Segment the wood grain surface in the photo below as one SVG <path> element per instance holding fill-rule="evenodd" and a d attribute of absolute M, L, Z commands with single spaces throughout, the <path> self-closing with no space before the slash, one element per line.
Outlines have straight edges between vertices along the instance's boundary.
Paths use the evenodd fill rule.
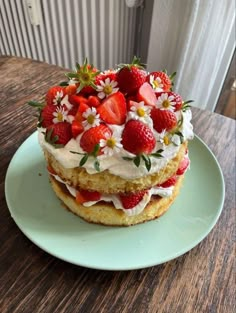
<path fill-rule="evenodd" d="M 216 225 L 210 233 L 200 244 L 184 255 L 165 264 L 145 269 L 130 271 L 104 271 L 89 269 L 67 263 L 48 254 L 36 246 L 23 235 L 16 225 L 11 217 L 6 204 L 4 190 L 4 183 L 6 171 L 9 163 L 16 150 L 21 144 L 36 128 L 35 110 L 25 104 L 29 100 L 41 100 L 49 86 L 64 80 L 64 69 L 32 60 L 12 57 L 0 57 L 0 79 L 1 83 L 0 96 L 0 202 L 0 313 L 23 312 L 27 313 L 36 312 L 48 313 L 57 312 L 121 312 L 127 313 L 132 312 L 201 313 L 208 312 L 231 313 L 236 312 L 235 293 L 235 121 L 213 113 L 193 108 L 193 121 L 195 133 L 205 141 L 217 158 L 222 168 L 226 185 L 226 195 L 223 211 Z"/>

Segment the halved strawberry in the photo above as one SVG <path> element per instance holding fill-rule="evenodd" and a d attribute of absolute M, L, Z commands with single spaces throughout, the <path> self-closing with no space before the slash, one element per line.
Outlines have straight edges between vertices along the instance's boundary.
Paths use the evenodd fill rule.
<path fill-rule="evenodd" d="M 131 209 L 137 205 L 143 198 L 144 196 L 147 192 L 146 190 L 142 190 L 135 193 L 120 194 L 120 199 L 125 210 L 126 209 Z"/>
<path fill-rule="evenodd" d="M 155 105 L 157 101 L 155 93 L 150 85 L 146 82 L 139 88 L 137 95 L 137 99 L 139 102 L 144 101 L 144 102 L 146 105 L 155 106 Z"/>
<path fill-rule="evenodd" d="M 56 146 L 59 145 L 66 145 L 68 141 L 72 138 L 71 125 L 70 123 L 66 122 L 58 122 L 60 123 L 53 124 L 48 127 L 46 131 L 45 138 L 46 141 L 51 144 Z"/>
<path fill-rule="evenodd" d="M 177 181 L 177 177 L 178 176 L 174 175 L 171 177 L 163 183 L 162 184 L 158 184 L 157 187 L 167 188 L 175 185 Z"/>
<path fill-rule="evenodd" d="M 77 112 L 75 116 L 75 120 L 80 121 L 78 122 L 82 122 L 84 120 L 83 113 L 90 107 L 86 104 L 88 103 L 82 102 L 81 102 L 79 106 L 78 105 L 78 109 Z"/>
<path fill-rule="evenodd" d="M 189 158 L 187 157 L 189 156 L 185 156 L 183 160 L 181 161 L 178 169 L 176 173 L 176 175 L 183 175 L 189 166 L 190 162 Z"/>
<path fill-rule="evenodd" d="M 111 135 L 112 132 L 111 131 L 106 125 L 102 124 L 101 124 L 98 126 L 92 127 L 85 131 L 82 136 L 80 140 L 80 145 L 83 150 L 88 153 L 92 153 L 94 150 L 96 145 L 99 144 L 101 139 L 106 139 L 107 134 L 108 135 Z M 100 148 L 99 154 L 101 154 L 101 150 Z"/>
<path fill-rule="evenodd" d="M 122 134 L 122 142 L 124 149 L 132 153 L 137 155 L 145 153 L 146 154 L 150 154 L 154 148 L 156 143 L 156 141 L 154 135 L 152 131 L 148 126 L 141 122 L 137 120 L 129 120 L 126 124 Z"/>
<path fill-rule="evenodd" d="M 96 85 L 100 85 L 100 81 L 106 82 L 105 81 L 108 77 L 110 80 L 111 81 L 115 81 L 117 80 L 117 76 L 116 72 L 111 70 L 112 71 L 106 71 L 105 73 L 101 73 L 96 76 L 95 83 Z"/>
<path fill-rule="evenodd" d="M 75 138 L 80 134 L 83 132 L 84 128 L 82 124 L 80 124 L 82 123 L 76 120 L 73 120 L 71 126 L 72 134 L 73 138 Z"/>
<path fill-rule="evenodd" d="M 101 194 L 97 191 L 92 191 L 81 189 L 76 193 L 76 201 L 81 204 L 85 203 L 83 202 L 95 201 L 99 201 L 101 198 Z"/>
<path fill-rule="evenodd" d="M 177 126 L 177 118 L 174 112 L 173 112 L 169 110 L 164 110 L 157 108 L 153 108 L 151 112 L 151 117 L 153 121 L 153 126 L 156 131 L 160 133 L 164 130 L 169 131 L 173 129 Z"/>
<path fill-rule="evenodd" d="M 54 118 L 53 113 L 56 112 L 57 106 L 50 104 L 52 105 L 47 105 L 43 107 L 40 114 L 41 122 L 41 126 L 45 128 L 46 128 L 52 124 L 53 124 L 53 120 Z"/>
<path fill-rule="evenodd" d="M 60 104 L 61 101 L 65 94 L 65 88 L 60 86 L 52 86 L 48 91 L 46 95 L 46 101 L 48 105 L 55 104 L 55 105 Z"/>
<path fill-rule="evenodd" d="M 101 105 L 97 108 L 97 112 L 100 114 L 100 118 L 105 122 L 108 124 L 112 124 L 121 125 L 125 122 L 127 112 L 126 105 L 126 101 L 124 96 L 121 92 L 117 92 L 113 94 L 112 94 L 104 100 L 103 100 Z"/>
<path fill-rule="evenodd" d="M 88 97 L 88 106 L 97 108 L 101 103 L 101 100 L 96 96 L 92 95 Z"/>
<path fill-rule="evenodd" d="M 76 105 L 79 106 L 81 102 L 86 103 L 88 102 L 88 99 L 81 95 L 78 95 L 74 94 L 69 96 L 69 101 L 72 105 Z"/>

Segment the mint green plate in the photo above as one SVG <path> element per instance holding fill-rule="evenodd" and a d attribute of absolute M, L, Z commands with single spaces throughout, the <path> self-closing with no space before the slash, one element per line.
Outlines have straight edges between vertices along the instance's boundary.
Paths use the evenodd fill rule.
<path fill-rule="evenodd" d="M 77 265 L 98 269 L 113 270 L 127 270 L 145 268 L 166 262 L 187 252 L 199 243 L 212 229 L 220 215 L 223 206 L 224 196 L 224 182 L 222 173 L 218 163 L 213 154 L 203 142 L 196 136 L 193 141 L 189 143 L 189 153 L 191 161 L 191 170 L 186 173 L 185 181 L 180 194 L 170 209 L 160 219 L 130 227 L 112 227 L 90 224 L 64 209 L 52 190 L 50 186 L 42 152 L 37 140 L 37 134 L 35 131 L 21 146 L 15 154 L 9 166 L 6 177 L 5 186 L 6 199 L 12 217 L 20 229 L 32 242 L 45 251 L 58 258 Z"/>

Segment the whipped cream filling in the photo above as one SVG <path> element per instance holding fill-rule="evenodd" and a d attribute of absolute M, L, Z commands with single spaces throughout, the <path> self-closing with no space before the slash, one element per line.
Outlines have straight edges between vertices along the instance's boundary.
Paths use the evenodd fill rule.
<path fill-rule="evenodd" d="M 89 207 L 101 201 L 109 202 L 113 203 L 113 204 L 116 209 L 120 209 L 124 212 L 129 216 L 132 216 L 140 214 L 144 209 L 150 200 L 153 195 L 157 195 L 161 197 L 167 197 L 171 196 L 174 188 L 174 186 L 168 187 L 167 188 L 159 187 L 155 186 L 148 190 L 147 191 L 143 198 L 137 205 L 130 209 L 126 209 L 124 208 L 120 199 L 118 195 L 114 194 L 102 194 L 100 200 L 96 201 L 92 201 L 84 202 L 82 206 Z M 59 182 L 64 184 L 71 195 L 75 198 L 76 196 L 77 190 L 74 188 L 70 186 L 65 182 L 57 175 L 55 175 L 51 173 L 48 173 L 51 175 Z"/>
<path fill-rule="evenodd" d="M 123 159 L 123 157 L 134 157 L 136 156 L 122 148 L 118 154 L 114 154 L 111 156 L 103 154 L 97 157 L 100 164 L 100 171 L 108 170 L 110 173 L 127 180 L 131 180 L 155 173 L 164 167 L 165 167 L 169 160 L 175 157 L 180 148 L 180 144 L 178 145 L 171 143 L 165 147 L 160 141 L 160 134 L 154 130 L 151 123 L 150 127 L 153 131 L 156 141 L 156 146 L 154 150 L 155 151 L 163 148 L 162 158 L 150 157 L 152 166 L 149 172 L 147 169 L 142 159 L 140 166 L 137 168 L 134 163 Z M 38 134 L 39 142 L 42 148 L 47 150 L 64 168 L 74 168 L 79 167 L 80 160 L 84 156 L 70 152 L 72 151 L 80 153 L 84 153 L 79 143 L 81 136 L 80 134 L 76 139 L 72 139 L 62 148 L 56 149 L 50 144 L 45 141 L 44 135 L 45 129 L 43 128 L 38 128 Z M 192 114 L 190 109 L 185 112 L 176 112 L 177 117 L 180 118 L 178 115 L 182 114 L 183 122 L 180 129 L 184 141 L 193 139 L 194 136 L 191 122 Z M 87 162 L 83 166 L 89 174 L 93 174 L 98 173 L 94 167 L 94 157 L 89 157 Z M 115 131 L 121 135 L 125 125 L 109 125 L 112 131 Z"/>

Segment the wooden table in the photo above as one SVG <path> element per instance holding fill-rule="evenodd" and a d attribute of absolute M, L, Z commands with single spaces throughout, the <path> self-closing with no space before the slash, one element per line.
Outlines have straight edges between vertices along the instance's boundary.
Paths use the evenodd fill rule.
<path fill-rule="evenodd" d="M 216 225 L 208 236 L 196 247 L 184 255 L 165 264 L 141 270 L 114 272 L 95 270 L 69 264 L 48 254 L 36 246 L 23 235 L 11 217 L 5 201 L 4 188 L 4 181 L 7 168 L 12 156 L 21 144 L 36 128 L 36 120 L 34 116 L 35 110 L 24 103 L 30 100 L 37 100 L 41 99 L 49 87 L 64 80 L 64 70 L 58 67 L 26 59 L 11 57 L 0 57 L 0 80 L 1 84 L 0 95 L 0 152 L 1 156 L 0 179 L 0 240 L 1 244 L 0 257 L 0 312 L 51 312 L 163 312 L 170 313 L 216 312 L 225 313 L 236 312 L 235 293 L 235 142 L 235 121 L 213 113 L 193 108 L 193 122 L 195 131 L 207 144 L 216 156 L 222 168 L 226 185 L 226 195 L 223 211 Z"/>

